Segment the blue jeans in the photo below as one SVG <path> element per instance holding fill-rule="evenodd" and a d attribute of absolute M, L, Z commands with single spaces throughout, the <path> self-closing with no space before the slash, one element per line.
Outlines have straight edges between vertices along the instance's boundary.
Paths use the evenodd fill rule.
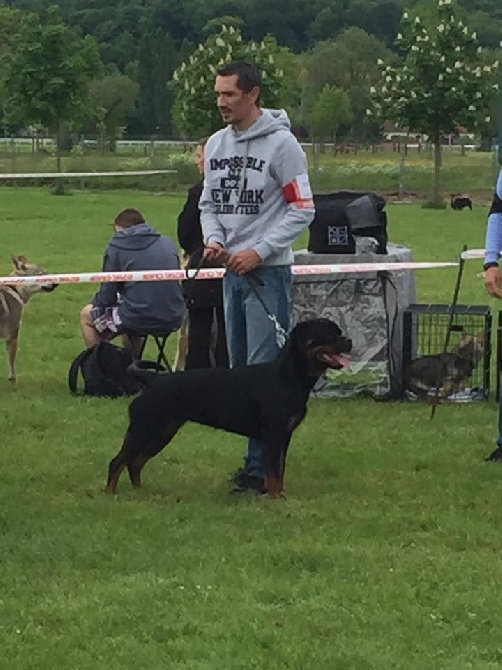
<path fill-rule="evenodd" d="M 256 295 L 255 291 L 259 294 L 268 309 L 287 332 L 289 328 L 290 316 L 290 292 L 292 281 L 291 266 L 257 267 L 252 273 L 264 283 L 263 287 L 244 276 L 228 271 L 223 281 L 225 324 L 230 366 L 245 365 L 268 362 L 276 358 L 280 350 L 277 340 L 275 327 Z M 263 459 L 263 442 L 250 437 L 244 467 L 246 472 L 254 476 L 263 477 L 265 473 Z"/>

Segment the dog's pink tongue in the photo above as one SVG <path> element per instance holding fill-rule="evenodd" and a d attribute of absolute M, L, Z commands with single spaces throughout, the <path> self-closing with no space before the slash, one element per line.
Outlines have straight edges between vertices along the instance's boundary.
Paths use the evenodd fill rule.
<path fill-rule="evenodd" d="M 332 357 L 337 363 L 343 367 L 350 367 L 350 360 L 342 354 L 334 354 Z"/>

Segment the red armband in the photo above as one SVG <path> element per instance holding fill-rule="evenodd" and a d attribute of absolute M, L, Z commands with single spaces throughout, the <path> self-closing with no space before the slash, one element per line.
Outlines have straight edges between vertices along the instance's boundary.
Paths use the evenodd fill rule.
<path fill-rule="evenodd" d="M 304 174 L 295 177 L 293 181 L 283 186 L 283 191 L 284 197 L 287 203 L 296 205 L 299 208 L 313 208 L 314 206 L 311 189 L 309 184 L 308 175 Z"/>

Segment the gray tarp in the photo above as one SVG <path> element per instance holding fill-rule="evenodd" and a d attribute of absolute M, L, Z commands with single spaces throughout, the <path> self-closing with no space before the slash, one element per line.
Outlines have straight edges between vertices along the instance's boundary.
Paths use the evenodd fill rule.
<path fill-rule="evenodd" d="M 292 291 L 292 307 L 293 323 L 318 316 L 330 318 L 339 324 L 344 334 L 353 340 L 353 350 L 350 357 L 352 362 L 350 371 L 328 371 L 326 378 L 320 379 L 314 391 L 320 397 L 344 397 L 366 392 L 381 397 L 400 390 L 402 370 L 402 318 L 404 310 L 412 303 L 416 302 L 415 277 L 414 271 L 389 272 L 379 276 L 375 273 L 295 276 Z M 327 264 L 381 262 L 403 262 L 412 260 L 411 249 L 389 242 L 387 255 L 378 255 L 371 253 L 361 253 L 354 255 L 322 255 L 301 251 L 295 253 L 295 264 Z"/>

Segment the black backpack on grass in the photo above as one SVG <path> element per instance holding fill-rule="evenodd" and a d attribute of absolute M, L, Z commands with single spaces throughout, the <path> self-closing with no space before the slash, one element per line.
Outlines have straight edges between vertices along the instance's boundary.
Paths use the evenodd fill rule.
<path fill-rule="evenodd" d="M 131 352 L 124 348 L 118 347 L 109 342 L 102 342 L 81 352 L 71 364 L 68 377 L 68 384 L 72 393 L 80 395 L 97 396 L 114 398 L 127 395 L 132 395 L 140 391 L 141 383 L 127 375 L 127 369 L 133 360 Z M 83 391 L 78 391 L 78 384 L 79 372 L 83 379 Z"/>

